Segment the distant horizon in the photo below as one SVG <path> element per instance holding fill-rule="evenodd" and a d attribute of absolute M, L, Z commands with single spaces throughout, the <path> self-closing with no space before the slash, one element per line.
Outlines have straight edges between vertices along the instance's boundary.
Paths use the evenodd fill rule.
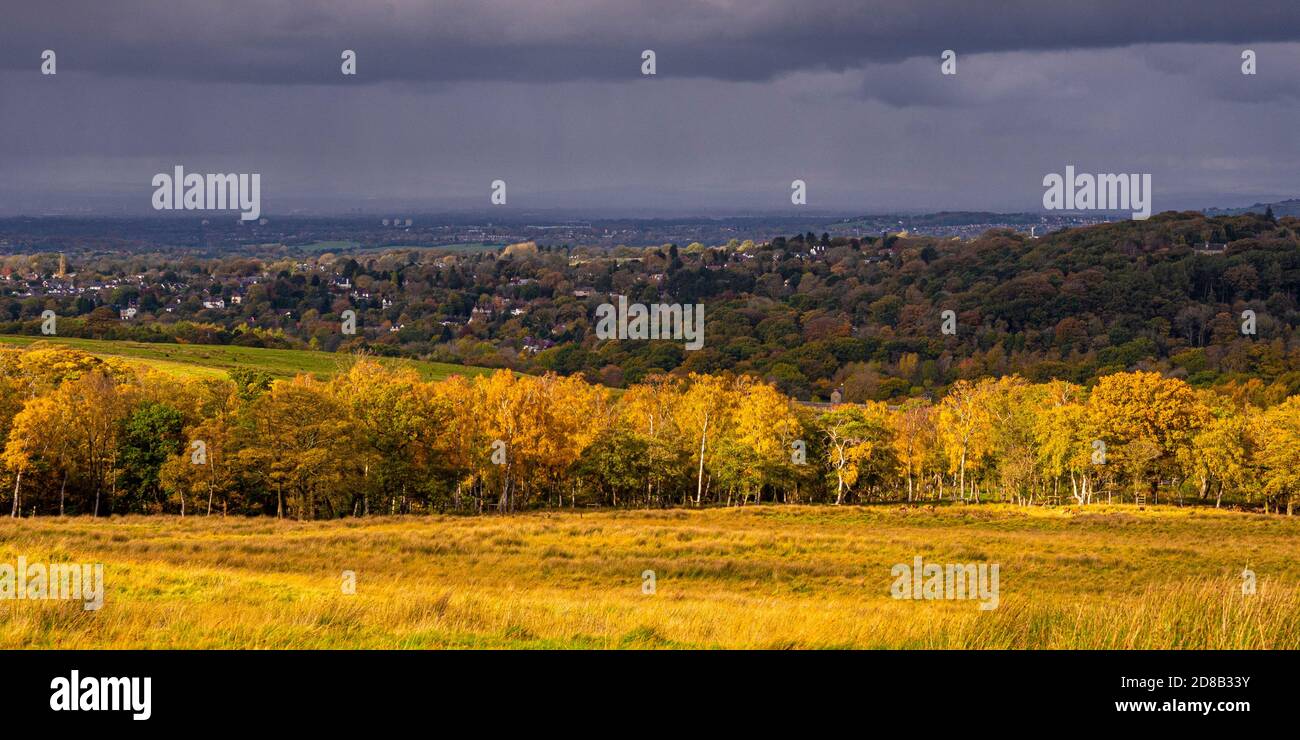
<path fill-rule="evenodd" d="M 572 220 L 576 219 L 641 220 L 828 219 L 932 216 L 942 214 L 985 214 L 997 216 L 1086 217 L 1108 216 L 1127 217 L 1122 209 L 1095 210 L 997 209 L 947 207 L 934 209 L 823 209 L 819 208 L 717 209 L 711 211 L 658 209 L 551 207 L 521 207 L 439 208 L 397 203 L 388 208 L 372 210 L 360 207 L 352 210 L 304 207 L 277 211 L 273 203 L 262 210 L 262 218 L 469 218 L 503 222 L 537 219 Z M 236 215 L 215 211 L 184 211 L 162 212 L 150 209 L 118 210 L 69 209 L 63 212 L 6 211 L 0 204 L 0 219 L 41 218 L 206 219 L 210 221 L 237 219 Z M 1167 212 L 1203 212 L 1235 210 L 1300 201 L 1300 194 L 1263 199 L 1225 197 L 1211 205 L 1154 208 L 1151 215 Z"/>

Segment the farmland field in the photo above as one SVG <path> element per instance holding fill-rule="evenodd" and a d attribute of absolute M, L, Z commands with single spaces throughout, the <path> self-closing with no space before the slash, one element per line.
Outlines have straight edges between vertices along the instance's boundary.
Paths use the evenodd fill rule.
<path fill-rule="evenodd" d="M 225 345 L 180 344 L 19 335 L 0 335 L 0 347 L 26 347 L 40 341 L 78 349 L 100 357 L 114 357 L 182 377 L 210 378 L 226 378 L 228 370 L 237 368 L 261 370 L 276 378 L 290 378 L 303 372 L 322 378 L 333 375 L 348 362 L 350 355 L 306 350 L 274 349 Z M 379 358 L 380 362 L 392 366 L 408 366 L 416 369 L 425 380 L 437 380 L 456 374 L 471 376 L 491 373 L 491 369 L 453 364 L 391 358 Z"/>
<path fill-rule="evenodd" d="M 304 245 L 299 248 L 309 252 L 343 252 L 353 254 L 358 254 L 399 250 L 425 251 L 444 250 L 452 252 L 473 252 L 497 250 L 506 247 L 505 243 L 470 242 L 434 245 L 406 244 L 396 244 L 382 243 L 377 245 L 363 246 L 359 242 L 348 240 L 326 240 Z"/>
<path fill-rule="evenodd" d="M 756 506 L 727 509 L 627 511 L 555 511 L 501 516 L 376 518 L 309 522 L 219 517 L 36 518 L 0 521 L 0 561 L 104 563 L 106 587 L 102 609 L 86 612 L 75 602 L 0 601 L 0 647 L 117 648 L 543 648 L 1299 648 L 1300 639 L 1300 519 L 1177 507 L 1020 508 L 1007 505 L 916 507 L 892 505 L 865 507 Z M 890 598 L 891 567 L 917 556 L 940 563 L 988 562 L 1001 565 L 1000 604 L 987 612 L 968 600 L 910 601 Z M 1241 572 L 1248 566 L 1258 577 L 1256 594 L 1243 594 Z M 355 594 L 343 593 L 343 571 L 355 572 Z M 654 593 L 643 592 L 644 572 L 654 571 Z"/>

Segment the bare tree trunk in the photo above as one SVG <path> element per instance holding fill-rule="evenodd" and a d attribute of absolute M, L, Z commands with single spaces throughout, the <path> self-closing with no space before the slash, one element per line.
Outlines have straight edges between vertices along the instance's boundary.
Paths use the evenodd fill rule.
<path fill-rule="evenodd" d="M 697 480 L 697 494 L 695 503 L 697 507 L 701 505 L 701 501 L 703 489 L 704 458 L 708 424 L 709 423 L 707 412 L 704 417 L 704 422 L 701 437 L 700 453 Z"/>
<path fill-rule="evenodd" d="M 961 454 L 959 467 L 960 475 L 960 494 L 963 501 L 967 500 L 966 499 L 965 475 L 966 459 L 966 451 L 963 447 Z"/>
<path fill-rule="evenodd" d="M 20 510 L 20 485 L 23 472 L 21 468 L 17 473 L 15 485 L 13 505 L 11 515 L 12 518 L 17 518 Z"/>
<path fill-rule="evenodd" d="M 837 480 L 837 486 L 836 505 L 841 505 L 843 501 L 843 492 L 845 487 L 842 470 L 842 466 L 837 466 L 836 470 Z"/>

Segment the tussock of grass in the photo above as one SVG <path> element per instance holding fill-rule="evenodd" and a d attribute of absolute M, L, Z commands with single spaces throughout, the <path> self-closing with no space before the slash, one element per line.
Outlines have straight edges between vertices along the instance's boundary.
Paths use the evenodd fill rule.
<path fill-rule="evenodd" d="M 0 601 L 0 647 L 81 648 L 707 648 L 1300 648 L 1300 520 L 1232 512 L 1190 512 L 1168 507 L 1097 507 L 1086 512 L 993 506 L 922 511 L 900 507 L 753 507 L 732 510 L 544 513 L 494 517 L 380 518 L 323 522 L 197 517 L 43 518 L 0 521 L 0 562 L 104 562 L 106 603 L 98 613 L 69 602 Z M 980 612 L 975 601 L 908 601 L 889 598 L 890 567 L 920 554 L 928 562 L 996 562 L 1001 568 L 1000 607 Z M 1242 595 L 1240 571 L 1248 566 L 1258 574 L 1257 594 Z M 342 572 L 356 572 L 356 594 L 341 593 Z M 642 571 L 655 570 L 656 593 L 642 594 Z"/>

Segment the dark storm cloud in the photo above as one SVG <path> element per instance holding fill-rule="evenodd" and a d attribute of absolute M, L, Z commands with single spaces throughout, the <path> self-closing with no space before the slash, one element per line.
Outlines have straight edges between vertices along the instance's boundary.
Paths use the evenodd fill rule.
<path fill-rule="evenodd" d="M 59 51 L 61 69 L 113 76 L 279 84 L 340 83 L 339 54 L 345 48 L 358 51 L 360 73 L 355 82 L 545 81 L 606 80 L 636 77 L 642 49 L 657 51 L 660 75 L 753 81 L 802 70 L 843 70 L 869 63 L 935 56 L 949 47 L 964 55 L 985 52 L 1119 47 L 1133 44 L 1300 41 L 1300 2 L 1271 0 L 1232 4 L 1178 0 L 1121 0 L 986 2 L 960 0 L 868 2 L 851 0 L 619 0 L 448 0 L 440 2 L 381 2 L 290 0 L 179 2 L 172 0 L 73 0 L 66 2 L 11 3 L 0 25 L 0 68 L 29 69 L 45 47 Z"/>
<path fill-rule="evenodd" d="M 1152 172 L 1156 209 L 1238 205 L 1295 196 L 1300 162 L 1300 2 L 1084 1 L 1080 2 L 748 0 L 620 0 L 470 0 L 432 4 L 399 2 L 70 0 L 0 9 L 0 213 L 80 212 L 94 209 L 150 212 L 151 177 L 180 163 L 193 172 L 260 172 L 267 213 L 307 207 L 328 212 L 484 208 L 493 179 L 509 181 L 511 209 L 561 208 L 587 212 L 698 214 L 788 210 L 791 179 L 807 180 L 810 209 L 867 212 L 957 209 L 1034 210 L 1040 207 L 1043 175 L 1073 164 L 1085 172 Z M 346 48 L 359 52 L 359 76 L 341 76 L 339 53 Z M 46 47 L 58 51 L 58 76 L 39 74 L 40 54 Z M 939 53 L 950 48 L 958 52 L 958 75 L 940 75 Z M 1241 75 L 1239 54 L 1248 47 L 1258 52 L 1258 75 Z M 658 52 L 658 78 L 638 74 L 644 48 Z"/>

